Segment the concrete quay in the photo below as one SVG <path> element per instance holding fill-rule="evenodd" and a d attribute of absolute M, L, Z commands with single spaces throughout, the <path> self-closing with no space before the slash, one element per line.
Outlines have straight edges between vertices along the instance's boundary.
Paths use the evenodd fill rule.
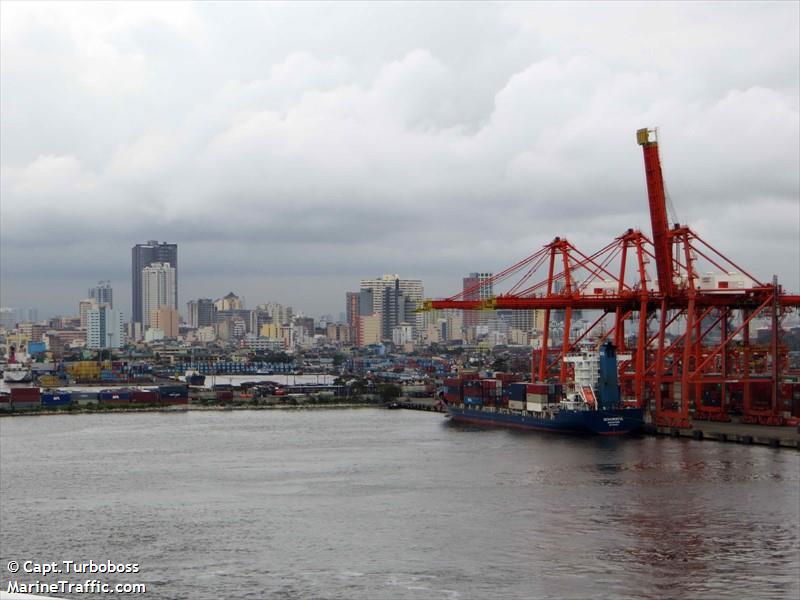
<path fill-rule="evenodd" d="M 682 429 L 667 427 L 658 427 L 649 423 L 645 428 L 645 433 L 675 437 L 687 437 L 697 440 L 708 440 L 733 443 L 766 445 L 771 447 L 800 449 L 800 432 L 796 426 L 769 426 L 749 424 L 744 424 L 736 422 L 719 422 L 700 420 L 693 420 L 691 429 Z"/>

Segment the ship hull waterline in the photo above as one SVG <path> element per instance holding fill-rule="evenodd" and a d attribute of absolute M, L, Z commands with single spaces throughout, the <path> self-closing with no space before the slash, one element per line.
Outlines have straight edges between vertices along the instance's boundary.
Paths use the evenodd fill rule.
<path fill-rule="evenodd" d="M 634 408 L 597 411 L 562 411 L 551 420 L 520 413 L 500 413 L 465 407 L 446 405 L 447 410 L 453 422 L 474 425 L 582 435 L 620 436 L 635 433 L 644 426 L 643 409 L 632 409 Z"/>

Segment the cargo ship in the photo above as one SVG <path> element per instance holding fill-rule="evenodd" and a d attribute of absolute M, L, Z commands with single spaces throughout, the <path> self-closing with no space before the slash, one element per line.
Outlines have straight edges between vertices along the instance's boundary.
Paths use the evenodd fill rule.
<path fill-rule="evenodd" d="M 615 347 L 609 341 L 597 351 L 587 350 L 564 358 L 574 366 L 574 381 L 565 386 L 561 383 L 513 381 L 513 376 L 499 374 L 494 378 L 482 378 L 472 375 L 446 380 L 441 396 L 447 411 L 453 422 L 589 435 L 623 435 L 636 432 L 644 425 L 644 409 L 628 406 L 622 402 L 617 377 L 617 357 Z"/>
<path fill-rule="evenodd" d="M 16 354 L 16 349 L 13 345 L 9 347 L 9 356 L 8 361 L 3 370 L 3 380 L 8 383 L 24 383 L 32 381 L 32 375 L 30 363 L 24 364 L 19 361 Z"/>

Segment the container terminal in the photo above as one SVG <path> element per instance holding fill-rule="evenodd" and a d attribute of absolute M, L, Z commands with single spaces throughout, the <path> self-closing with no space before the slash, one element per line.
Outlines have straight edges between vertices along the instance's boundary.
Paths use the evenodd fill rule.
<path fill-rule="evenodd" d="M 759 279 L 722 254 L 686 225 L 670 223 L 660 157 L 657 128 L 637 130 L 636 141 L 642 147 L 652 235 L 649 239 L 642 231 L 630 228 L 597 252 L 583 252 L 563 237 L 556 237 L 539 251 L 470 288 L 444 299 L 426 301 L 424 309 L 543 310 L 545 314 L 541 347 L 531 353 L 531 382 L 557 382 L 563 386 L 575 385 L 577 366 L 569 358 L 589 346 L 597 349 L 608 341 L 627 359 L 619 361 L 618 376 L 622 405 L 646 411 L 647 421 L 659 432 L 693 430 L 693 421 L 729 423 L 734 405 L 741 411 L 740 424 L 777 427 L 796 424 L 794 406 L 800 394 L 797 372 L 790 369 L 786 346 L 781 343 L 781 320 L 800 305 L 800 296 L 785 294 L 775 275 L 769 280 Z M 577 310 L 597 315 L 591 326 L 579 337 L 571 338 L 569 323 Z M 771 328 L 768 344 L 754 341 L 750 327 L 756 318 L 769 320 Z M 551 340 L 549 330 L 551 312 L 562 311 L 564 323 L 562 340 Z M 502 283 L 509 291 L 480 299 L 481 287 L 498 288 Z M 469 403 L 462 396 L 450 403 L 462 412 Z M 626 327 L 635 329 L 632 342 L 626 335 Z"/>
<path fill-rule="evenodd" d="M 584 252 L 560 236 L 531 256 L 490 277 L 493 290 L 505 285 L 508 291 L 487 298 L 469 287 L 449 298 L 425 301 L 419 310 L 441 309 L 484 310 L 540 310 L 545 313 L 542 343 L 527 356 L 528 368 L 489 369 L 487 365 L 458 364 L 450 357 L 391 354 L 379 357 L 352 356 L 335 366 L 331 358 L 305 367 L 293 362 L 270 363 L 227 358 L 174 360 L 165 365 L 145 361 L 78 361 L 25 372 L 12 357 L 5 367 L 12 388 L 0 392 L 0 411 L 11 412 L 97 403 L 108 406 L 277 401 L 284 397 L 331 395 L 335 397 L 369 396 L 393 401 L 393 405 L 435 410 L 487 408 L 486 412 L 523 411 L 525 419 L 551 412 L 563 401 L 583 410 L 604 404 L 598 367 L 585 357 L 613 347 L 617 360 L 613 407 L 642 411 L 645 430 L 662 434 L 772 444 L 796 446 L 800 403 L 800 361 L 788 354 L 782 320 L 800 304 L 800 296 L 786 294 L 774 276 L 768 281 L 757 278 L 712 247 L 686 225 L 670 224 L 656 129 L 640 129 L 636 138 L 643 151 L 652 237 L 630 228 L 597 252 Z M 295 386 L 268 381 L 248 386 L 215 384 L 226 377 L 286 375 L 303 370 L 338 378 L 336 384 Z M 579 336 L 570 335 L 570 323 L 579 310 L 595 319 Z M 765 338 L 751 331 L 756 319 L 770 322 L 770 335 Z M 559 313 L 563 322 L 561 340 L 551 334 L 551 316 Z M 395 384 L 395 396 L 374 392 Z"/>

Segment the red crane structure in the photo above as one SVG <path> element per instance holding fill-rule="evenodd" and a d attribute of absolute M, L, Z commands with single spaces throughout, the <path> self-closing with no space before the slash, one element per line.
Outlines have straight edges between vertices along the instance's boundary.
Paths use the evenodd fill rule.
<path fill-rule="evenodd" d="M 501 310 L 540 310 L 544 313 L 540 348 L 533 351 L 531 380 L 558 379 L 566 383 L 571 378 L 570 365 L 561 359 L 588 342 L 599 345 L 610 338 L 621 352 L 631 356 L 618 364 L 622 395 L 630 404 L 650 409 L 657 426 L 691 428 L 691 418 L 727 421 L 731 410 L 741 411 L 743 422 L 778 425 L 783 423 L 783 409 L 795 387 L 783 381 L 790 375 L 786 348 L 781 342 L 781 320 L 792 307 L 800 306 L 800 295 L 786 295 L 775 278 L 768 282 L 758 279 L 724 256 L 685 225 L 669 225 L 656 129 L 639 129 L 636 137 L 643 150 L 653 239 L 631 228 L 595 253 L 585 253 L 560 236 L 530 256 L 475 286 L 445 299 L 425 301 L 424 309 Z M 573 314 L 577 309 L 597 316 L 580 335 L 571 335 Z M 508 291 L 486 300 L 473 300 L 479 287 L 509 285 Z M 563 330 L 558 341 L 551 336 L 553 311 L 563 311 Z M 755 338 L 751 329 L 756 319 L 769 322 L 769 339 Z M 651 263 L 655 264 L 655 278 L 651 277 Z"/>

